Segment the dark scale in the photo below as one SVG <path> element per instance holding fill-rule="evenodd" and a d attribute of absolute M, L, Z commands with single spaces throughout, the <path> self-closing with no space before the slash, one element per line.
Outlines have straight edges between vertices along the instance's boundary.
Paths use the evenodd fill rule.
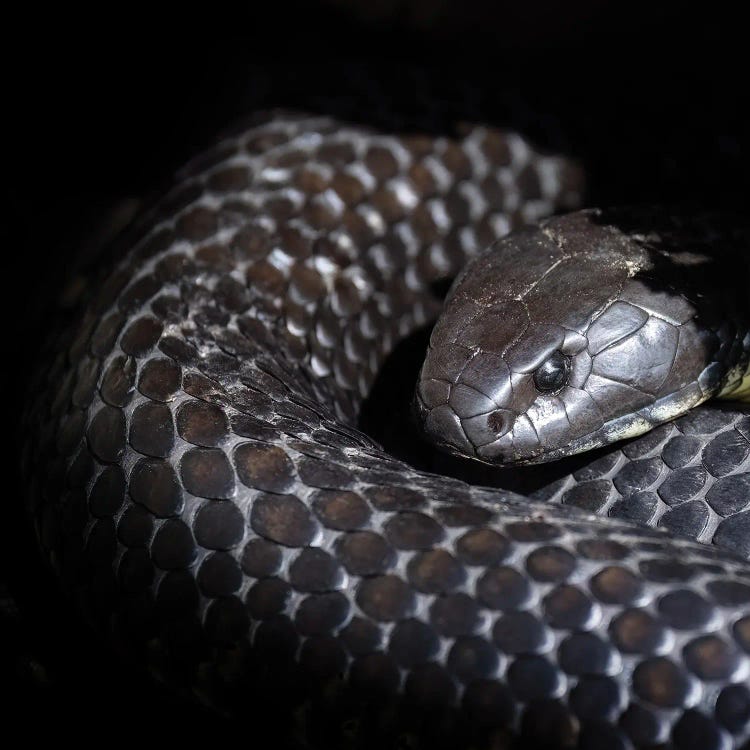
<path fill-rule="evenodd" d="M 329 592 L 318 594 L 313 594 L 304 598 L 298 607 L 295 622 L 300 632 L 304 635 L 324 635 L 340 628 L 347 622 L 350 612 L 350 603 L 344 594 L 337 592 Z"/>
<path fill-rule="evenodd" d="M 672 530 L 747 552 L 744 492 L 748 458 L 746 418 L 731 409 L 701 406 L 670 426 L 577 465 L 545 503 L 419 472 L 388 455 L 357 430 L 354 417 L 389 349 L 438 313 L 430 284 L 456 275 L 470 257 L 528 219 L 576 206 L 581 192 L 579 169 L 562 158 L 542 156 L 518 137 L 475 127 L 456 138 L 382 136 L 316 116 L 275 114 L 238 133 L 192 167 L 144 227 L 131 255 L 111 273 L 57 365 L 59 390 L 33 405 L 29 418 L 29 465 L 49 468 L 30 501 L 42 545 L 86 609 L 167 682 L 225 711 L 247 716 L 247 696 L 267 694 L 291 715 L 324 715 L 394 737 L 469 725 L 506 746 L 514 740 L 593 748 L 703 741 L 706 748 L 744 741 L 748 733 L 747 659 L 750 652 L 750 611 L 745 564 L 728 556 L 704 557 L 697 544 L 622 521 L 626 518 L 654 524 L 673 508 Z M 446 443 L 510 440 L 516 429 L 507 405 L 473 413 L 472 398 L 487 407 L 486 389 L 502 366 L 501 352 L 470 363 L 469 348 L 449 341 L 451 363 L 430 362 L 437 383 L 453 365 L 462 367 L 461 388 L 425 387 Z M 508 357 L 517 371 L 512 391 L 520 399 L 564 399 L 585 372 L 574 358 L 588 345 L 548 320 Z M 532 288 L 520 309 L 508 301 L 508 316 L 567 315 L 573 332 L 575 309 L 549 305 L 557 277 L 543 274 L 566 226 L 551 224 L 543 237 L 519 234 L 526 260 L 515 267 Z M 653 321 L 635 292 L 598 325 L 592 351 L 612 325 L 628 328 L 618 346 L 630 347 L 658 329 L 672 343 L 683 318 Z M 456 332 L 489 347 L 498 315 L 479 323 L 468 299 Z M 618 386 L 619 397 L 640 403 L 635 385 L 651 393 L 668 374 L 658 367 Z M 579 299 L 595 299 L 606 283 L 592 282 L 583 264 Z M 580 239 L 594 232 L 593 220 L 571 219 L 567 230 Z M 564 422 L 546 423 L 542 436 L 550 445 L 564 434 Z M 606 347 L 596 371 L 612 375 Z M 596 518 L 576 510 L 575 505 L 616 518 Z"/>
<path fill-rule="evenodd" d="M 549 500 L 595 512 L 603 512 L 612 517 L 661 526 L 676 535 L 712 543 L 746 557 L 750 552 L 747 541 L 745 513 L 750 502 L 750 456 L 747 440 L 736 427 L 744 417 L 737 411 L 720 406 L 719 418 L 714 416 L 714 409 L 697 407 L 692 414 L 678 420 L 654 442 L 650 437 L 659 430 L 627 443 L 624 449 L 634 460 L 615 465 L 601 478 L 587 482 L 590 472 L 587 465 L 575 472 L 576 483 L 569 479 L 551 493 Z M 605 459 L 598 459 L 590 465 L 595 468 Z"/>

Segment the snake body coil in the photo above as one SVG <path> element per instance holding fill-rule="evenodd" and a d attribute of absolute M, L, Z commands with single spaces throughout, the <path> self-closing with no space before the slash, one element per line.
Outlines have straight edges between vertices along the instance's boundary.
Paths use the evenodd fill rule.
<path fill-rule="evenodd" d="M 539 155 L 519 136 L 477 126 L 454 138 L 385 136 L 320 117 L 277 113 L 228 138 L 182 173 L 175 189 L 136 228 L 131 250 L 95 292 L 79 325 L 35 385 L 26 462 L 34 518 L 41 543 L 90 618 L 158 674 L 220 706 L 247 713 L 259 694 L 293 705 L 337 695 L 342 718 L 358 715 L 361 736 L 387 734 L 394 706 L 406 729 L 447 741 L 506 736 L 573 747 L 690 746 L 697 736 L 705 749 L 740 744 L 750 732 L 750 586 L 747 563 L 711 547 L 632 524 L 419 472 L 390 457 L 355 427 L 358 408 L 383 360 L 398 340 L 436 316 L 440 306 L 430 284 L 456 275 L 466 261 L 512 229 L 579 202 L 580 173 L 566 160 Z M 603 488 L 646 493 L 726 435 L 725 461 L 693 494 L 711 517 L 693 536 L 707 538 L 744 507 L 725 485 L 723 515 L 709 493 L 723 481 L 743 475 L 749 422 L 742 412 L 699 407 L 678 423 L 563 479 L 549 494 L 573 504 L 575 488 L 587 509 L 610 509 L 614 496 L 592 508 Z M 642 487 L 643 464 L 667 455 L 665 430 L 679 431 L 694 451 Z M 668 455 L 690 452 L 682 442 Z"/>

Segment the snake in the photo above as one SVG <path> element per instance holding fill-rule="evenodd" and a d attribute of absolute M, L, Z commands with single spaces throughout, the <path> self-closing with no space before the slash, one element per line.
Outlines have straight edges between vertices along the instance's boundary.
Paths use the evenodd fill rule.
<path fill-rule="evenodd" d="M 76 320 L 52 337 L 30 386 L 23 464 L 28 488 L 27 506 L 42 550 L 86 621 L 108 636 L 115 650 L 184 697 L 247 720 L 248 739 L 261 736 L 264 714 L 285 716 L 319 746 L 537 747 L 739 747 L 750 735 L 750 573 L 746 515 L 750 417 L 739 401 L 749 391 L 750 329 L 744 268 L 748 234 L 715 216 L 641 208 L 583 210 L 584 174 L 572 158 L 541 152 L 521 134 L 479 124 L 458 124 L 451 133 L 383 131 L 322 115 L 276 110 L 252 116 L 179 172 L 172 187 L 121 234 L 111 263 L 103 265 Z M 540 463 L 562 458 L 561 477 L 528 496 L 416 468 L 389 453 L 359 428 L 358 414 L 393 347 L 438 318 L 417 381 L 413 411 L 427 439 L 449 453 L 505 471 L 536 472 Z M 438 288 L 454 279 L 445 302 Z"/>

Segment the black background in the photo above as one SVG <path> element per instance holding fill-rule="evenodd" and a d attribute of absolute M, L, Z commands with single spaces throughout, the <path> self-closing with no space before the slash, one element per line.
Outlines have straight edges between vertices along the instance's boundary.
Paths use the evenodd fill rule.
<path fill-rule="evenodd" d="M 84 251 L 117 200 L 152 194 L 186 158 L 210 143 L 212 136 L 243 112 L 274 105 L 326 108 L 366 121 L 378 119 L 366 81 L 373 81 L 403 108 L 421 99 L 408 69 L 437 90 L 481 90 L 481 105 L 467 114 L 518 127 L 545 147 L 563 150 L 581 159 L 591 179 L 589 201 L 594 204 L 665 202 L 745 210 L 750 162 L 744 25 L 722 5 L 691 8 L 669 4 L 529 3 L 310 0 L 302 5 L 283 0 L 263 9 L 250 2 L 241 11 L 213 4 L 161 14 L 129 4 L 91 12 L 37 9 L 6 18 L 3 48 L 3 264 L 3 423 L 12 443 L 20 442 L 17 420 L 37 339 L 48 327 L 65 273 L 93 262 Z M 16 453 L 6 448 L 6 489 L 2 494 L 2 580 L 7 581 L 6 612 L 0 619 L 0 684 L 12 692 L 12 700 L 0 705 L 0 720 L 18 721 L 28 741 L 44 736 L 81 736 L 103 721 L 119 739 L 139 739 L 149 724 L 169 714 L 164 731 L 212 731 L 220 738 L 230 728 L 205 713 L 176 705 L 121 667 L 101 659 L 92 635 L 76 626 L 67 602 L 56 594 L 36 557 L 21 513 L 24 485 L 16 470 Z M 38 687 L 40 674 L 46 675 L 48 687 Z"/>

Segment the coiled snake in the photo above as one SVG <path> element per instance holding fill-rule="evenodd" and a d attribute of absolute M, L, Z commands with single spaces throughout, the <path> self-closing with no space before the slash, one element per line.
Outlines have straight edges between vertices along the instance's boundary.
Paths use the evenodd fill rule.
<path fill-rule="evenodd" d="M 358 410 L 388 352 L 399 340 L 437 316 L 441 303 L 431 289 L 511 230 L 579 204 L 580 171 L 566 159 L 538 154 L 519 134 L 467 126 L 455 138 L 382 134 L 322 117 L 276 111 L 235 132 L 183 171 L 172 191 L 129 232 L 130 250 L 95 291 L 83 317 L 33 384 L 25 459 L 32 512 L 42 546 L 89 618 L 157 675 L 217 706 L 244 716 L 256 702 L 313 707 L 362 740 L 415 733 L 435 744 L 519 741 L 571 747 L 726 747 L 743 742 L 750 730 L 750 568 L 739 556 L 683 538 L 684 534 L 746 554 L 750 420 L 741 409 L 696 405 L 719 391 L 742 393 L 748 348 L 743 272 L 715 298 L 716 269 L 743 239 L 699 219 L 665 220 L 645 212 L 581 212 L 506 238 L 462 273 L 433 336 L 418 388 L 417 407 L 430 437 L 457 452 L 495 462 L 551 458 L 629 437 L 691 409 L 686 416 L 599 456 L 540 493 L 546 502 L 418 471 L 388 455 L 355 426 Z M 668 525 L 672 535 L 631 522 Z"/>

